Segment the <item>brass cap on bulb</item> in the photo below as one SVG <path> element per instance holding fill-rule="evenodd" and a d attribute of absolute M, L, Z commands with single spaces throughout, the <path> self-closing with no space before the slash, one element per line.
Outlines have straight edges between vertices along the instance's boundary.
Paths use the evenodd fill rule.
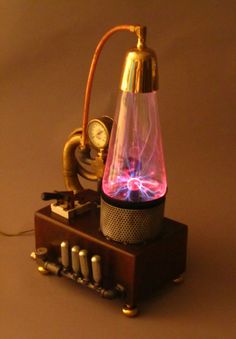
<path fill-rule="evenodd" d="M 129 50 L 126 55 L 125 61 L 124 63 L 120 87 L 122 91 L 136 93 L 145 93 L 154 91 L 158 89 L 157 59 L 154 51 L 146 47 L 140 48 L 137 47 Z"/>

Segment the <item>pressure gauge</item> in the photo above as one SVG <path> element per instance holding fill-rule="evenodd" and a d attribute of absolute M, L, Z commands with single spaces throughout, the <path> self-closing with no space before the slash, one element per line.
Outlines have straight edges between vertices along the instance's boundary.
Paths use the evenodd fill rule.
<path fill-rule="evenodd" d="M 112 120 L 110 117 L 104 116 L 104 117 L 97 119 L 92 119 L 88 124 L 87 133 L 89 141 L 92 146 L 97 149 L 103 149 L 107 147 L 109 142 L 110 135 L 112 124 Z"/>

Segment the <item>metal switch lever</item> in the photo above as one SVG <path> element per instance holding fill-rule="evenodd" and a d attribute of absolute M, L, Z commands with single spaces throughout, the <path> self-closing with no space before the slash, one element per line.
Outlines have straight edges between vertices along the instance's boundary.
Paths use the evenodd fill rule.
<path fill-rule="evenodd" d="M 67 241 L 63 241 L 61 244 L 61 261 L 64 268 L 68 268 L 69 266 L 69 246 Z"/>
<path fill-rule="evenodd" d="M 95 255 L 91 258 L 92 268 L 93 279 L 94 281 L 96 286 L 99 286 L 101 282 L 102 277 L 101 268 L 101 257 L 99 255 Z"/>
<path fill-rule="evenodd" d="M 89 281 L 89 272 L 88 255 L 88 251 L 84 249 L 79 252 L 80 264 L 81 273 L 82 273 L 84 280 Z"/>
<path fill-rule="evenodd" d="M 79 246 L 73 246 L 71 250 L 71 254 L 72 268 L 74 273 L 77 274 L 79 273 L 80 269 L 80 262 L 79 253 L 80 249 Z"/>

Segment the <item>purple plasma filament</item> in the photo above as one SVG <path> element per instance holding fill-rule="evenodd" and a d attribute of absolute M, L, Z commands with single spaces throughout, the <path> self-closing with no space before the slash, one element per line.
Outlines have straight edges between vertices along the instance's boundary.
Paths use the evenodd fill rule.
<path fill-rule="evenodd" d="M 126 92 L 122 92 L 118 104 L 113 126 L 107 159 L 103 177 L 102 188 L 104 193 L 111 198 L 122 201 L 133 202 L 146 202 L 158 199 L 165 195 L 167 186 L 164 160 L 163 153 L 155 92 L 138 94 Z"/>
<path fill-rule="evenodd" d="M 118 200 L 138 202 L 143 201 L 149 201 L 160 198 L 163 194 L 163 190 L 165 190 L 164 185 L 157 181 L 147 176 L 138 175 L 139 170 L 129 169 L 129 168 L 122 171 L 122 175 L 116 176 L 116 181 L 110 181 L 108 185 L 104 185 L 104 190 L 110 197 Z"/>

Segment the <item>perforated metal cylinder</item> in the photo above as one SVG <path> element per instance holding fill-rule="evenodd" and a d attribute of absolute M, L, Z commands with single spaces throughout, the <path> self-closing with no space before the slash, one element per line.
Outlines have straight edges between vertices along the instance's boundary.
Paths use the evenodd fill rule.
<path fill-rule="evenodd" d="M 160 204 L 150 207 L 142 209 L 129 209 L 117 207 L 105 201 L 101 198 L 101 217 L 100 222 L 101 230 L 104 236 L 118 242 L 130 244 L 140 243 L 148 240 L 153 239 L 157 236 L 161 229 L 164 212 L 164 201 Z"/>

